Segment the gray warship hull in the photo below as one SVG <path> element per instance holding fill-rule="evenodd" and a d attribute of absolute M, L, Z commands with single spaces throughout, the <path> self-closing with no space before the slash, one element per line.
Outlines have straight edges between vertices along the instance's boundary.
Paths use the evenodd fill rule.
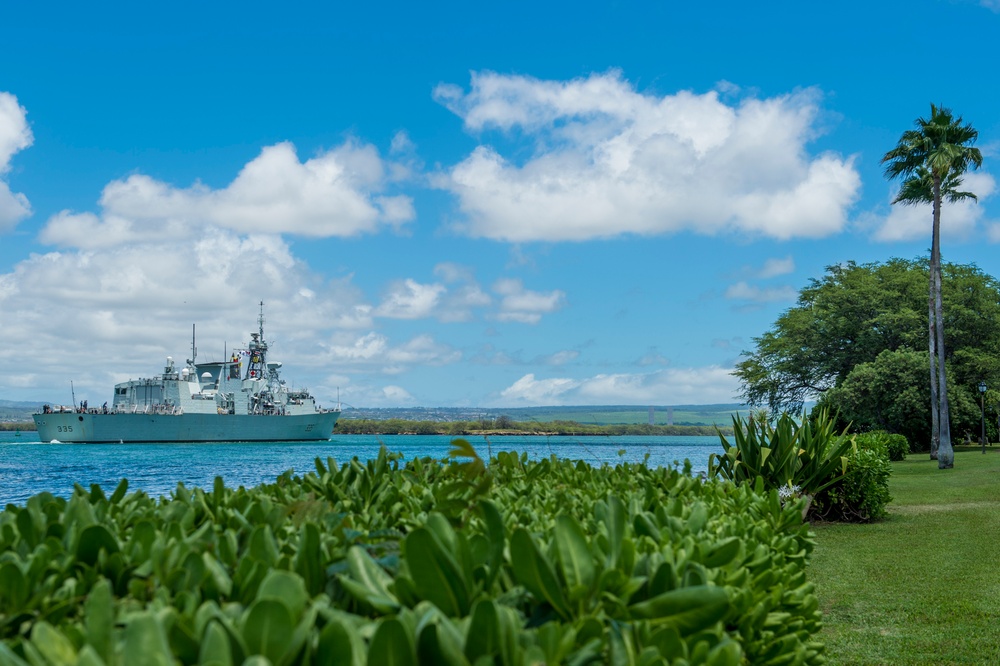
<path fill-rule="evenodd" d="M 151 414 L 58 412 L 33 415 L 40 441 L 70 443 L 141 443 L 214 442 L 284 442 L 329 440 L 340 415 L 340 411 L 325 411 L 316 413 L 276 416 L 248 414 Z"/>

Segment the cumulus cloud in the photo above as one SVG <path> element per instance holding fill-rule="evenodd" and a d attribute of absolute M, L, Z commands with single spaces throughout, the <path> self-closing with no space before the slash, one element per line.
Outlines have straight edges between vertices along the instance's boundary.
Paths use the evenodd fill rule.
<path fill-rule="evenodd" d="M 461 352 L 445 344 L 438 343 L 429 335 L 419 335 L 402 344 L 394 345 L 386 335 L 376 332 L 369 332 L 353 338 L 349 335 L 337 334 L 326 343 L 321 358 L 324 364 L 344 370 L 367 370 L 391 375 L 396 374 L 413 365 L 440 366 L 456 362 L 461 359 Z"/>
<path fill-rule="evenodd" d="M 931 204 L 907 205 L 896 204 L 891 206 L 889 215 L 883 218 L 869 217 L 869 224 L 877 227 L 873 237 L 877 241 L 890 242 L 907 241 L 925 238 L 929 239 L 932 231 L 932 208 Z M 964 200 L 955 203 L 943 202 L 941 213 L 941 233 L 944 238 L 963 239 L 968 237 L 983 219 L 984 209 L 974 200 Z M 966 174 L 960 189 L 976 194 L 980 202 L 992 196 L 996 190 L 996 180 L 987 172 L 980 171 Z M 893 192 L 890 201 L 896 196 Z"/>
<path fill-rule="evenodd" d="M 511 241 L 581 240 L 630 234 L 653 235 L 689 230 L 701 233 L 739 232 L 782 239 L 827 237 L 845 227 L 848 210 L 857 198 L 861 180 L 851 159 L 831 153 L 810 155 L 805 147 L 815 136 L 820 97 L 813 89 L 767 99 L 745 99 L 733 107 L 723 102 L 715 91 L 700 95 L 685 91 L 663 96 L 641 93 L 615 71 L 570 81 L 549 81 L 485 72 L 473 74 L 470 92 L 453 85 L 440 85 L 435 92 L 436 99 L 462 118 L 469 132 L 497 129 L 535 141 L 532 155 L 519 164 L 489 145 L 480 145 L 468 157 L 435 180 L 436 185 L 454 194 L 465 217 L 458 230 L 471 236 Z"/>
<path fill-rule="evenodd" d="M 737 398 L 738 386 L 730 370 L 715 365 L 702 368 L 668 368 L 654 372 L 637 374 L 602 374 L 582 379 L 560 378 L 539 379 L 532 373 L 526 374 L 500 393 L 500 399 L 506 405 L 582 405 L 605 404 L 651 404 L 720 403 L 731 402 Z"/>
<path fill-rule="evenodd" d="M 39 237 L 44 243 L 86 249 L 175 238 L 201 226 L 210 225 L 245 234 L 290 234 L 309 237 L 343 237 L 375 232 L 384 226 L 397 227 L 415 218 L 412 202 L 408 196 L 383 193 L 390 182 L 386 164 L 373 146 L 351 141 L 302 163 L 290 143 L 281 143 L 264 148 L 224 189 L 213 189 L 199 183 L 183 189 L 139 173 L 107 184 L 100 199 L 101 215 L 64 211 L 50 219 Z"/>
<path fill-rule="evenodd" d="M 26 110 L 19 105 L 16 96 L 6 92 L 0 92 L 0 233 L 11 230 L 22 219 L 31 213 L 30 203 L 24 194 L 12 192 L 8 184 L 2 177 L 8 173 L 13 155 L 31 145 L 34 139 L 26 119 Z"/>
<path fill-rule="evenodd" d="M 381 303 L 371 311 L 373 316 L 395 319 L 407 319 L 411 320 L 433 318 L 448 323 L 471 321 L 476 316 L 476 312 L 491 308 L 484 316 L 499 321 L 535 324 L 541 320 L 542 316 L 557 310 L 565 303 L 565 293 L 559 290 L 540 292 L 527 289 L 519 279 L 501 278 L 494 283 L 492 290 L 499 297 L 497 301 L 479 285 L 471 268 L 450 262 L 443 262 L 434 267 L 434 274 L 441 282 L 423 283 L 411 278 L 389 282 Z"/>
<path fill-rule="evenodd" d="M 296 386 L 309 386 L 324 404 L 331 404 L 340 388 L 358 404 L 382 404 L 388 397 L 372 387 L 368 375 L 399 375 L 415 367 L 440 366 L 459 361 L 462 353 L 424 333 L 396 339 L 374 329 L 377 308 L 370 305 L 349 276 L 330 280 L 314 272 L 293 254 L 289 245 L 279 235 L 244 235 L 210 226 L 198 233 L 167 241 L 143 242 L 84 251 L 56 251 L 31 256 L 0 276 L 0 311 L 4 312 L 6 345 L 0 351 L 0 364 L 11 370 L 0 378 L 0 392 L 13 387 L 27 399 L 52 400 L 72 378 L 79 398 L 105 396 L 116 381 L 156 374 L 165 356 L 188 357 L 192 322 L 197 324 L 199 359 L 222 358 L 226 351 L 246 343 L 257 326 L 258 301 L 265 301 L 265 332 L 272 343 L 271 358 L 285 363 L 285 378 Z"/>
<path fill-rule="evenodd" d="M 391 283 L 388 292 L 383 301 L 375 311 L 376 315 L 384 317 L 402 319 L 418 319 L 430 316 L 437 306 L 441 296 L 447 289 L 441 284 L 421 284 L 412 279 L 407 279 L 402 281 Z"/>
<path fill-rule="evenodd" d="M 565 301 L 565 293 L 560 290 L 554 290 L 546 293 L 533 291 L 524 288 L 523 283 L 518 279 L 505 278 L 495 282 L 492 290 L 501 297 L 500 309 L 494 317 L 500 321 L 510 321 L 533 324 L 538 323 L 543 315 L 557 310 L 562 307 Z"/>

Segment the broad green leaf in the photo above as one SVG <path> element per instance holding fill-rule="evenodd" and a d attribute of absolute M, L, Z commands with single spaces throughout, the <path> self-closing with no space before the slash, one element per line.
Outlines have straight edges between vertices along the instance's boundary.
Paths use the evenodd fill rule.
<path fill-rule="evenodd" d="M 76 662 L 77 653 L 70 640 L 61 632 L 45 621 L 40 621 L 34 625 L 31 634 L 31 642 L 41 655 L 51 664 L 72 664 Z"/>
<path fill-rule="evenodd" d="M 9 648 L 4 642 L 0 642 L 0 666 L 31 666 L 30 664 L 22 659 Z"/>
<path fill-rule="evenodd" d="M 645 512 L 641 512 L 636 514 L 633 520 L 633 528 L 636 534 L 652 538 L 655 542 L 660 543 L 662 538 L 659 528 L 656 524 L 651 515 Z"/>
<path fill-rule="evenodd" d="M 316 664 L 333 664 L 347 666 L 363 666 L 365 662 L 361 639 L 353 629 L 349 629 L 339 622 L 335 620 L 328 623 L 320 633 L 316 651 Z"/>
<path fill-rule="evenodd" d="M 111 504 L 118 504 L 125 496 L 127 492 L 129 484 L 127 478 L 122 478 L 109 500 Z"/>
<path fill-rule="evenodd" d="M 88 644 L 83 646 L 77 658 L 75 666 L 107 666 L 107 662 L 100 657 L 91 645 Z M 0 664 L 3 664 L 3 659 L 0 655 Z"/>
<path fill-rule="evenodd" d="M 606 502 L 602 502 L 597 505 L 598 511 L 598 519 L 605 524 L 607 532 L 609 548 L 608 559 L 608 568 L 617 568 L 620 559 L 625 532 L 625 510 L 619 498 L 613 495 L 609 495 Z"/>
<path fill-rule="evenodd" d="M 726 639 L 710 651 L 707 657 L 706 662 L 707 666 L 740 666 L 743 662 L 744 655 L 738 642 Z"/>
<path fill-rule="evenodd" d="M 721 567 L 730 563 L 739 553 L 743 540 L 739 537 L 730 537 L 713 545 L 706 556 L 704 563 L 706 567 L 713 568 Z"/>
<path fill-rule="evenodd" d="M 314 596 L 324 591 L 326 584 L 326 577 L 323 565 L 323 557 L 321 549 L 319 528 L 313 523 L 308 521 L 302 525 L 299 534 L 299 545 L 294 561 L 295 570 L 302 578 L 310 595 Z"/>
<path fill-rule="evenodd" d="M 91 589 L 84 605 L 84 624 L 87 642 L 105 662 L 111 663 L 113 655 L 112 633 L 114 625 L 114 610 L 111 586 L 108 580 L 101 578 Z"/>
<path fill-rule="evenodd" d="M 265 524 L 256 526 L 251 534 L 249 546 L 249 556 L 267 565 L 273 566 L 277 561 L 279 556 L 279 552 L 274 535 L 269 525 Z"/>
<path fill-rule="evenodd" d="M 410 576 L 420 597 L 435 604 L 446 615 L 454 617 L 466 614 L 469 608 L 469 591 L 460 568 L 451 553 L 446 552 L 438 540 L 426 528 L 420 527 L 408 534 L 404 542 L 404 554 Z"/>
<path fill-rule="evenodd" d="M 249 609 L 242 630 L 243 638 L 251 655 L 257 654 L 267 657 L 273 664 L 277 664 L 284 652 L 295 625 L 286 604 L 274 599 L 264 598 L 254 602 Z"/>
<path fill-rule="evenodd" d="M 96 564 L 99 554 L 102 549 L 111 554 L 119 551 L 119 546 L 117 540 L 105 526 L 100 524 L 95 524 L 84 528 L 79 537 L 76 554 L 78 560 L 92 566 Z"/>
<path fill-rule="evenodd" d="M 399 607 L 399 601 L 389 588 L 393 581 L 391 577 L 370 556 L 361 546 L 352 546 L 348 551 L 346 559 L 350 576 L 339 575 L 340 581 L 352 596 L 359 600 L 369 604 L 381 612 L 391 613 L 396 611 Z"/>
<path fill-rule="evenodd" d="M 208 585 L 209 580 L 211 588 L 224 598 L 228 598 L 232 592 L 233 583 L 231 578 L 225 567 L 209 552 L 203 552 L 202 557 L 205 571 L 207 572 L 206 589 Z"/>
<path fill-rule="evenodd" d="M 488 562 L 490 569 L 490 576 L 487 587 L 492 584 L 502 567 L 504 560 L 504 552 L 506 541 L 503 519 L 494 502 L 489 500 L 481 500 L 479 505 L 486 529 L 486 534 L 490 545 Z"/>
<path fill-rule="evenodd" d="M 562 514 L 556 518 L 555 533 L 555 542 L 561 570 L 569 590 L 570 601 L 585 597 L 592 587 L 595 579 L 595 569 L 591 554 L 586 539 L 578 522 L 570 516 Z"/>
<path fill-rule="evenodd" d="M 396 619 L 389 619 L 380 623 L 372 639 L 369 649 L 367 662 L 368 666 L 417 666 L 416 655 L 412 639 L 401 622 Z"/>
<path fill-rule="evenodd" d="M 432 664 L 444 666 L 468 666 L 469 662 L 464 656 L 459 637 L 453 637 L 455 627 L 451 627 L 452 631 L 442 630 L 442 625 L 432 622 L 423 626 L 419 631 L 417 642 L 417 650 L 418 662 L 422 664 Z M 445 622 L 450 622 L 446 617 Z"/>
<path fill-rule="evenodd" d="M 165 630 L 158 620 L 152 613 L 147 611 L 132 616 L 125 629 L 125 642 L 122 658 L 124 664 L 143 666 L 173 666 L 174 659 L 169 647 Z"/>
<path fill-rule="evenodd" d="M 501 639 L 501 629 L 496 607 L 492 600 L 482 600 L 477 602 L 473 610 L 466 639 L 465 655 L 470 662 L 474 662 L 481 657 L 485 656 L 492 657 L 500 653 Z"/>
<path fill-rule="evenodd" d="M 699 533 L 704 527 L 708 519 L 708 512 L 705 503 L 697 500 L 693 505 L 688 520 L 688 526 L 690 531 L 694 534 Z"/>
<path fill-rule="evenodd" d="M 300 576 L 291 572 L 276 569 L 272 569 L 265 576 L 258 589 L 257 600 L 270 599 L 283 603 L 292 618 L 298 618 L 308 602 L 308 594 L 305 589 L 305 585 Z"/>
<path fill-rule="evenodd" d="M 218 620 L 212 620 L 207 623 L 201 642 L 198 662 L 199 666 L 233 666 L 233 659 L 229 636 Z"/>
<path fill-rule="evenodd" d="M 530 535 L 525 529 L 519 527 L 514 532 L 511 539 L 511 565 L 516 579 L 520 583 L 540 601 L 546 601 L 564 618 L 569 619 L 571 615 L 562 589 L 559 584 L 551 564 L 542 556 Z"/>
<path fill-rule="evenodd" d="M 8 561 L 0 565 L 0 609 L 7 609 L 8 613 L 12 613 L 22 609 L 30 594 L 26 577 L 19 566 L 13 562 Z"/>
<path fill-rule="evenodd" d="M 729 612 L 729 599 L 725 589 L 713 586 L 704 585 L 683 588 L 662 594 L 646 601 L 640 602 L 629 607 L 629 611 L 632 617 L 673 626 L 683 637 L 711 626 L 723 618 Z"/>

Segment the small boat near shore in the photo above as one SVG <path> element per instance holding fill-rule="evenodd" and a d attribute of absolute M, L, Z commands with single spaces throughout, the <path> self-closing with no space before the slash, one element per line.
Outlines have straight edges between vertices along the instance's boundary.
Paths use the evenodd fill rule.
<path fill-rule="evenodd" d="M 111 406 L 106 402 L 99 408 L 90 407 L 86 401 L 71 407 L 45 405 L 41 412 L 33 415 L 40 441 L 70 443 L 243 442 L 314 441 L 330 439 L 341 412 L 337 409 L 322 409 L 306 389 L 291 390 L 280 377 L 281 363 L 267 361 L 268 345 L 264 336 L 263 302 L 257 332 L 251 334 L 251 340 L 245 349 L 237 350 L 225 361 L 196 363 L 197 350 L 192 333 L 192 358 L 181 368 L 168 356 L 161 375 L 116 384 Z"/>

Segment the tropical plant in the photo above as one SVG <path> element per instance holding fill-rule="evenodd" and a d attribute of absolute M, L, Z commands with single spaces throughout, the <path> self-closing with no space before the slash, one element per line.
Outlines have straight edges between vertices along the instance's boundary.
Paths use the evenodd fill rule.
<path fill-rule="evenodd" d="M 852 439 L 846 436 L 846 430 L 838 434 L 835 429 L 835 421 L 824 408 L 812 418 L 804 417 L 798 421 L 786 412 L 780 415 L 773 425 L 751 413 L 745 421 L 738 414 L 733 417 L 733 444 L 724 435 L 719 433 L 724 455 L 711 454 L 709 460 L 709 475 L 723 478 L 738 484 L 761 482 L 766 489 L 790 487 L 807 496 L 813 496 L 837 482 L 846 473 L 848 454 L 854 446 Z"/>
<path fill-rule="evenodd" d="M 941 268 L 940 237 L 941 205 L 943 200 L 977 199 L 973 193 L 959 190 L 963 174 L 970 168 L 978 168 L 982 163 L 982 154 L 973 146 L 979 134 L 970 124 L 964 124 L 961 117 L 954 117 L 951 110 L 931 104 L 930 119 L 918 118 L 915 122 L 916 128 L 904 132 L 895 147 L 884 155 L 885 175 L 890 179 L 903 178 L 902 187 L 893 202 L 911 205 L 926 203 L 932 204 L 932 239 L 929 274 L 928 324 L 932 426 L 931 456 L 937 458 L 940 468 L 953 468 L 954 454 L 950 434 L 949 405 L 947 390 Z"/>

